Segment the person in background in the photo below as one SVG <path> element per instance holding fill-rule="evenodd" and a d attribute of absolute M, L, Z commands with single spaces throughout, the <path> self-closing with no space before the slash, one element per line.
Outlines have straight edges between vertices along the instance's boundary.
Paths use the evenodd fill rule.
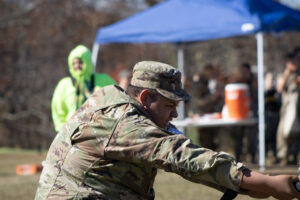
<path fill-rule="evenodd" d="M 77 45 L 70 53 L 68 57 L 68 64 L 70 75 L 60 80 L 55 89 L 53 95 L 51 103 L 52 118 L 53 120 L 55 131 L 58 132 L 62 127 L 65 123 L 75 112 L 86 100 L 94 90 L 101 88 L 107 85 L 115 84 L 115 81 L 106 74 L 93 73 L 94 67 L 92 63 L 91 54 L 90 50 L 86 46 L 82 45 Z"/>
<path fill-rule="evenodd" d="M 295 175 L 281 175 L 271 176 L 252 171 L 243 164 L 238 162 L 230 155 L 224 152 L 218 152 L 193 144 L 191 140 L 181 134 L 174 134 L 168 131 L 169 127 L 177 128 L 170 123 L 178 114 L 176 108 L 180 101 L 187 101 L 190 97 L 182 87 L 181 74 L 177 69 L 167 64 L 153 61 L 143 61 L 136 64 L 133 70 L 131 82 L 126 91 L 116 85 L 105 87 L 94 93 L 77 111 L 56 136 L 50 147 L 39 182 L 35 199 L 65 199 L 140 200 L 155 200 L 154 182 L 158 169 L 178 174 L 187 180 L 196 183 L 204 184 L 224 192 L 231 190 L 234 195 L 240 193 L 259 198 L 266 198 L 270 196 L 280 199 L 289 200 L 300 196 L 293 184 L 300 179 Z"/>
<path fill-rule="evenodd" d="M 286 57 L 286 64 L 285 69 L 283 75 L 282 82 L 278 89 L 282 92 L 282 103 L 280 113 L 280 119 L 278 127 L 277 136 L 277 149 L 278 157 L 280 161 L 280 165 L 285 166 L 283 165 L 290 164 L 297 164 L 299 160 L 297 160 L 299 149 L 299 143 L 300 129 L 295 133 L 291 134 L 290 132 L 286 132 L 284 127 L 286 123 L 285 124 L 286 119 L 291 114 L 287 109 L 290 103 L 295 105 L 296 111 L 296 115 L 300 115 L 300 107 L 299 109 L 300 104 L 299 100 L 300 88 L 300 72 L 299 74 L 300 66 L 300 48 L 296 48 L 293 52 L 288 54 Z M 293 159 L 289 159 L 289 155 L 291 155 Z M 296 101 L 293 100 L 296 94 Z M 295 120 L 291 119 L 289 120 Z"/>
<path fill-rule="evenodd" d="M 210 114 L 215 112 L 214 108 L 217 102 L 217 99 L 215 95 L 211 93 L 209 86 L 210 80 L 213 79 L 214 69 L 213 65 L 207 63 L 203 69 L 199 76 L 194 76 L 193 80 L 195 81 L 192 88 L 192 96 L 194 97 L 190 102 L 190 110 L 189 115 L 196 120 L 206 114 Z M 199 140 L 201 146 L 212 149 L 212 150 L 216 150 L 218 145 L 216 144 L 218 143 L 217 139 L 218 128 L 211 127 L 207 128 L 197 128 Z"/>
<path fill-rule="evenodd" d="M 265 76 L 265 93 L 264 91 L 265 98 L 265 126 L 266 124 L 265 131 L 265 143 L 266 143 L 265 147 L 266 155 L 268 155 L 268 151 L 270 148 L 273 153 L 274 159 L 273 163 L 278 163 L 277 150 L 277 145 L 276 141 L 277 135 L 277 131 L 279 120 L 279 114 L 281 105 L 280 102 L 280 95 L 277 91 L 274 82 L 273 74 L 272 72 L 268 72 Z"/>
<path fill-rule="evenodd" d="M 246 127 L 242 126 L 239 126 L 232 128 L 235 150 L 235 155 L 237 160 L 239 161 L 241 160 L 241 156 L 243 153 L 243 148 L 244 144 L 243 143 L 243 138 L 246 137 L 247 139 L 247 153 L 250 155 L 251 163 L 256 163 L 257 141 L 257 126 L 252 126 Z M 251 72 L 251 67 L 249 63 L 245 62 L 239 65 L 237 73 L 232 79 L 231 82 L 234 83 L 243 83 L 247 85 L 249 90 L 250 110 L 251 117 L 256 118 L 258 117 L 257 112 L 258 107 L 257 102 L 257 86 L 256 79 L 255 75 Z"/>

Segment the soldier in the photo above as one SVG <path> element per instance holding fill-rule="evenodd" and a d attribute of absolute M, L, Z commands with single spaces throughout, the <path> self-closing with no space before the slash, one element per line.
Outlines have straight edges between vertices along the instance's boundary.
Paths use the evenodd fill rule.
<path fill-rule="evenodd" d="M 180 134 L 174 134 L 168 131 L 169 127 L 175 128 L 169 123 L 172 119 L 177 117 L 176 107 L 179 101 L 189 100 L 189 96 L 181 87 L 181 73 L 173 67 L 163 63 L 148 61 L 144 61 L 136 64 L 134 68 L 131 83 L 125 92 L 117 85 L 105 87 L 94 93 L 63 127 L 52 143 L 46 159 L 36 195 L 36 199 L 76 199 L 143 200 L 154 199 L 155 195 L 153 188 L 153 184 L 158 168 L 178 174 L 188 180 L 210 186 L 223 191 L 228 188 L 236 192 L 240 192 L 255 197 L 264 197 L 273 196 L 280 199 L 289 199 L 300 196 L 291 183 L 298 181 L 296 176 L 288 175 L 268 176 L 249 170 L 241 163 L 236 162 L 233 157 L 226 153 L 213 151 L 193 144 L 191 140 Z"/>

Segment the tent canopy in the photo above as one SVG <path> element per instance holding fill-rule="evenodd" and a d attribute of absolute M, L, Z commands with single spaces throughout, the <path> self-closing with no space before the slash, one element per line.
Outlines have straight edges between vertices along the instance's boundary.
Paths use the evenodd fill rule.
<path fill-rule="evenodd" d="M 99 29 L 96 36 L 95 43 L 101 44 L 112 43 L 146 43 L 193 42 L 193 41 L 206 40 L 250 34 L 260 31 L 275 32 L 294 30 L 300 31 L 300 13 L 279 3 L 269 0 L 167 0 L 148 9 L 111 25 Z"/>

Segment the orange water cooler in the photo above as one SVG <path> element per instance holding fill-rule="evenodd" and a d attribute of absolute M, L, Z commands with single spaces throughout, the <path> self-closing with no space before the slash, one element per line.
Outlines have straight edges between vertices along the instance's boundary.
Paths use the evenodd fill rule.
<path fill-rule="evenodd" d="M 249 92 L 248 85 L 246 84 L 235 83 L 233 84 L 227 84 L 225 87 L 225 104 L 227 108 L 228 116 L 229 119 L 239 119 L 237 120 L 248 118 L 249 109 L 250 105 Z"/>

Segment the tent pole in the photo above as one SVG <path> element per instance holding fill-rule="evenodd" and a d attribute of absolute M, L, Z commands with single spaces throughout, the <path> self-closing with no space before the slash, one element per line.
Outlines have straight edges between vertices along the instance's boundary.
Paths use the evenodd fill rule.
<path fill-rule="evenodd" d="M 177 54 L 177 61 L 178 69 L 181 71 L 182 75 L 182 80 L 184 76 L 184 56 L 183 45 L 181 44 L 178 45 Z M 178 120 L 183 120 L 184 118 L 184 102 L 182 101 L 180 101 L 178 108 Z M 182 129 L 181 131 L 183 131 Z M 183 86 L 184 88 L 184 85 Z"/>
<path fill-rule="evenodd" d="M 94 72 L 96 72 L 96 67 L 98 54 L 100 46 L 98 43 L 94 43 L 93 45 L 92 52 L 92 60 L 94 67 Z"/>
<path fill-rule="evenodd" d="M 257 55 L 258 79 L 258 102 L 259 114 L 258 112 L 259 120 L 259 161 L 260 171 L 264 171 L 265 169 L 265 122 L 264 115 L 265 117 L 264 108 L 264 68 L 263 41 L 263 34 L 264 33 L 260 32 L 256 34 L 257 46 Z"/>

